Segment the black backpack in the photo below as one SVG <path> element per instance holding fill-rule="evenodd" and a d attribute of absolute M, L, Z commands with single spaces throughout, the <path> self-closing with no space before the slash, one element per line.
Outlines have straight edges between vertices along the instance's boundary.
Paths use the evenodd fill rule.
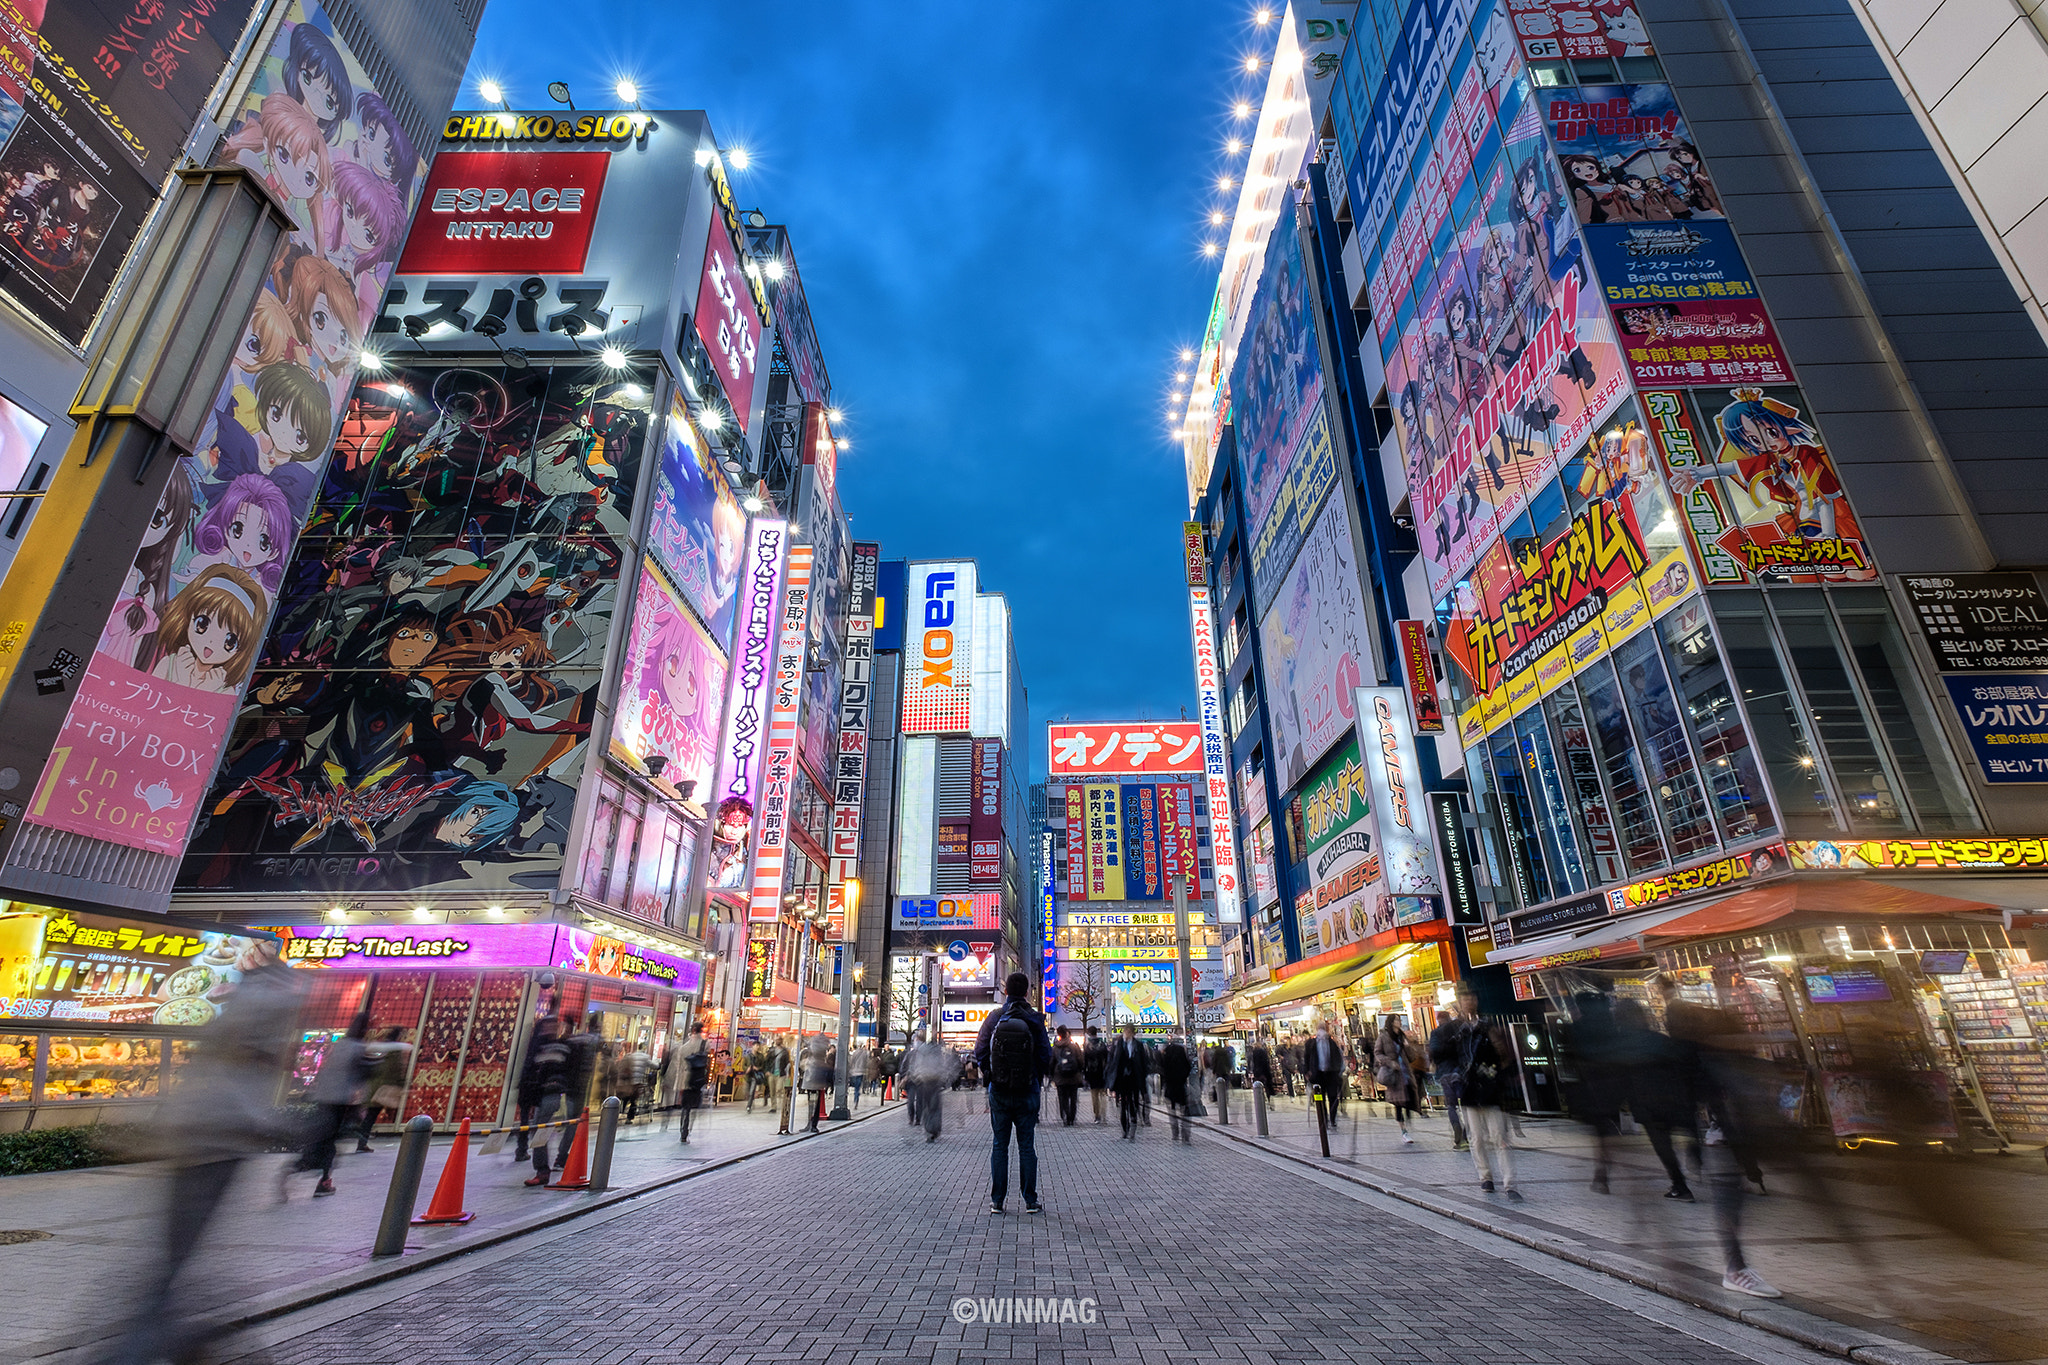
<path fill-rule="evenodd" d="M 1070 1043 L 1057 1050 L 1055 1066 L 1056 1076 L 1063 1081 L 1076 1082 L 1082 1070 L 1082 1061 L 1078 1050 Z"/>
<path fill-rule="evenodd" d="M 989 1049 L 988 1082 L 995 1088 L 1008 1093 L 1029 1093 L 1035 1078 L 1034 1069 L 1035 1041 L 1031 1027 L 1017 1011 L 1019 1007 L 1013 1003 L 1006 1007 L 992 1032 Z"/>

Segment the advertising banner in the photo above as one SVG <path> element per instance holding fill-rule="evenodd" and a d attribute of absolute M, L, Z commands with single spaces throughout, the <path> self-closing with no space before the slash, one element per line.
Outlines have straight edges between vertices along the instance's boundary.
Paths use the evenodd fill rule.
<path fill-rule="evenodd" d="M 1164 722 L 1136 721 L 1081 724 L 1061 722 L 1048 725 L 1051 777 L 1075 777 L 1184 774 L 1201 771 L 1202 730 L 1199 722 Z"/>
<path fill-rule="evenodd" d="M 1370 636 L 1372 627 L 1345 499 L 1328 499 L 1272 608 L 1261 623 L 1265 669 L 1275 681 L 1267 714 L 1272 733 L 1280 788 L 1289 789 L 1352 726 L 1352 691 L 1364 679 L 1378 676 Z"/>
<path fill-rule="evenodd" d="M 1163 894 L 1171 898 L 1176 878 L 1184 878 L 1189 901 L 1196 901 L 1200 895 L 1198 848 L 1198 829 L 1194 789 L 1190 784 L 1160 785 L 1161 830 Z"/>
<path fill-rule="evenodd" d="M 1361 688 L 1357 692 L 1361 755 L 1372 787 L 1373 820 L 1387 888 L 1393 897 L 1441 895 L 1429 813 L 1424 807 L 1413 736 L 1406 722 L 1404 696 L 1399 688 Z M 1373 933 L 1391 926 L 1375 924 Z"/>
<path fill-rule="evenodd" d="M 1041 873 L 1038 894 L 1041 940 L 1041 1006 L 1048 1011 L 1056 1009 L 1059 999 L 1058 962 L 1056 946 L 1054 838 L 1049 830 L 1041 833 L 1040 864 Z"/>
<path fill-rule="evenodd" d="M 969 861 L 970 825 L 964 821 L 944 821 L 937 824 L 935 851 L 937 865 L 943 867 L 964 868 Z"/>
<path fill-rule="evenodd" d="M 238 110 L 220 156 L 256 171 L 286 200 L 298 228 L 282 244 L 192 455 L 179 459 L 77 691 L 27 820 L 120 845 L 173 856 L 184 850 L 280 592 L 298 588 L 314 567 L 293 545 L 320 491 L 334 432 L 349 429 L 344 420 L 370 312 L 383 293 L 422 168 L 378 93 L 317 11 L 295 3 Z M 413 516 L 396 489 L 376 510 L 384 524 L 347 526 L 391 551 Z M 372 443 L 357 443 L 327 493 L 351 506 L 377 453 Z M 506 436 L 520 456 L 569 403 L 558 390 L 532 410 L 527 430 Z M 0 157 L 0 175 L 63 173 L 61 160 L 27 172 L 8 165 L 22 147 L 22 127 Z M 86 780 L 94 798 L 51 801 L 55 786 Z M 345 215 L 350 231 L 330 233 L 316 209 Z M 584 396 L 593 417 L 605 414 L 593 392 Z M 620 516 L 600 529 L 607 535 L 625 532 Z M 80 779 L 82 762 L 95 760 L 95 778 Z M 637 470 L 623 465 L 618 474 L 629 486 Z M 98 259 L 120 261 L 111 243 Z M 565 501 L 587 513 L 574 489 Z M 353 127 L 354 141 L 328 146 Z"/>
<path fill-rule="evenodd" d="M 901 733 L 909 734 L 967 733 L 970 727 L 970 705 L 973 601 L 976 595 L 976 565 L 971 561 L 913 562 L 909 566 L 904 643 Z"/>
<path fill-rule="evenodd" d="M 723 220 L 715 216 L 708 230 L 702 273 L 693 319 L 694 331 L 711 358 L 734 420 L 745 434 L 750 422 L 758 352 L 763 340 L 762 323 L 732 235 Z"/>
<path fill-rule="evenodd" d="M 1778 876 L 1791 869 L 1790 857 L 1784 844 L 1774 845 L 1724 857 L 1638 881 L 1605 892 L 1608 909 L 1616 914 L 1642 909 L 1697 894 Z"/>
<path fill-rule="evenodd" d="M 761 800 L 755 837 L 754 864 L 749 916 L 752 920 L 779 919 L 796 765 L 796 753 L 806 670 L 807 620 L 811 595 L 812 546 L 792 545 L 788 550 L 760 786 Z"/>
<path fill-rule="evenodd" d="M 1220 667 L 1217 654 L 1210 588 L 1190 589 L 1191 625 L 1203 753 L 1214 895 L 1223 924 L 1241 923 L 1241 887 L 1231 806 L 1229 754 L 1222 723 Z"/>
<path fill-rule="evenodd" d="M 492 150 L 445 152 L 438 156 L 427 174 L 419 225 L 408 237 L 398 268 L 401 275 L 492 275 L 524 270 L 542 274 L 572 275 L 584 271 L 612 154 L 608 151 L 537 152 Z"/>
<path fill-rule="evenodd" d="M 1172 964 L 1153 965 L 1111 965 L 1108 970 L 1111 998 L 1111 1019 L 1114 1026 L 1133 1024 L 1141 1027 L 1167 1027 L 1177 1024 L 1180 1018 L 1179 996 L 1176 987 L 1176 967 Z"/>
<path fill-rule="evenodd" d="M 1455 791 L 1431 791 L 1428 795 L 1434 834 L 1442 858 L 1448 917 L 1452 924 L 1460 926 L 1482 926 L 1485 922 L 1473 857 L 1471 832 L 1466 829 L 1464 796 Z"/>
<path fill-rule="evenodd" d="M 140 773 L 109 782 L 95 743 L 58 749 L 65 793 L 74 777 L 107 793 L 106 820 L 132 791 L 162 819 L 205 820 L 184 850 L 181 889 L 371 891 L 557 885 L 603 677 L 605 651 L 629 558 L 628 521 L 646 429 L 645 405 L 575 372 L 393 367 L 354 395 L 307 534 L 289 554 L 250 533 L 287 516 L 276 472 L 188 483 L 189 462 L 173 473 L 162 508 L 172 532 L 188 499 L 196 523 L 145 548 L 136 561 L 186 585 L 155 622 L 153 643 L 127 638 L 121 651 L 154 651 L 158 665 L 114 694 L 123 704 L 171 718 L 177 690 L 206 691 L 228 709 L 244 673 L 250 686 L 211 792 L 189 788 L 195 769 L 138 791 Z M 59 797 L 47 806 L 48 822 L 89 834 L 75 801 Z M 489 467 L 503 498 L 485 498 L 451 469 Z M 276 599 L 270 626 L 247 602 Z M 83 717 L 105 734 L 109 712 Z M 82 729 L 76 706 L 66 732 Z"/>
<path fill-rule="evenodd" d="M 1648 33 L 1631 0 L 1506 0 L 1524 55 L 1532 61 L 1650 56 L 1655 52 Z"/>
<path fill-rule="evenodd" d="M 2048 839 L 2040 836 L 2000 837 L 1906 838 L 1861 841 L 1791 840 L 1786 846 L 1793 866 L 1800 870 L 1837 871 L 1869 870 L 1982 871 L 2024 870 L 2037 871 L 2048 869 Z"/>
<path fill-rule="evenodd" d="M 1271 233 L 1256 296 L 1248 316 L 1231 381 L 1233 417 L 1245 489 L 1251 540 L 1257 545 L 1287 483 L 1290 460 L 1322 404 L 1323 379 L 1301 238 L 1291 211 L 1291 196 L 1284 196 L 1283 210 Z"/>
<path fill-rule="evenodd" d="M 795 262 L 785 257 L 783 278 L 773 284 L 772 308 L 777 337 L 789 362 L 791 377 L 803 403 L 827 404 L 831 397 L 831 382 L 816 335 L 814 322 Z"/>
<path fill-rule="evenodd" d="M 1396 623 L 1402 658 L 1403 676 L 1417 733 L 1442 733 L 1444 725 L 1425 623 L 1419 620 L 1403 620 Z"/>
<path fill-rule="evenodd" d="M 978 886 L 999 884 L 1003 874 L 1003 742 L 996 737 L 974 740 L 974 792 L 972 800 L 970 826 L 970 881 Z"/>
<path fill-rule="evenodd" d="M 652 510 L 647 530 L 647 546 L 709 629 L 722 651 L 730 646 L 736 598 L 745 548 L 747 520 L 728 482 L 678 397 L 673 398 L 662 434 Z"/>
<path fill-rule="evenodd" d="M 2048 783 L 2048 674 L 1978 674 L 1945 674 L 1943 680 L 1987 783 Z"/>
<path fill-rule="evenodd" d="M 1291 565 L 1330 489 L 1336 485 L 1337 462 L 1327 410 L 1319 403 L 1286 471 L 1270 514 L 1254 536 L 1251 549 L 1251 591 L 1255 609 L 1262 610 L 1274 600 L 1287 567 Z"/>
<path fill-rule="evenodd" d="M 717 757 L 719 724 L 724 701 L 727 666 L 723 654 L 673 592 L 652 559 L 643 559 L 610 747 L 634 768 L 644 768 L 650 755 L 663 755 L 668 761 L 657 781 L 677 790 L 708 791 Z"/>
<path fill-rule="evenodd" d="M 1648 393 L 1644 396 L 1674 493 L 1683 500 L 1687 525 L 1711 584 L 1852 582 L 1873 580 L 1878 572 L 1819 430 L 1805 417 L 1806 403 L 1799 389 L 1730 389 Z"/>
<path fill-rule="evenodd" d="M 701 985 L 702 963 L 583 929 L 548 924 L 508 925 L 419 926 L 384 928 L 348 925 L 274 926 L 266 929 L 284 939 L 283 960 L 297 968 L 385 969 L 408 966 L 427 966 L 469 969 L 548 966 L 690 991 Z"/>
<path fill-rule="evenodd" d="M 2048 603 L 2031 571 L 1903 577 L 1900 584 L 1942 672 L 2005 671 L 2037 672 L 2048 668 Z"/>
<path fill-rule="evenodd" d="M 275 958 L 279 945 L 265 933 L 211 932 L 191 926 L 128 920 L 14 902 L 0 902 L 0 1020 L 51 1020 L 189 1029 L 204 1026 L 232 1004 L 232 991 L 244 972 Z"/>
<path fill-rule="evenodd" d="M 859 878 L 868 738 L 871 720 L 874 618 L 877 598 L 878 544 L 858 541 L 852 547 L 835 766 L 830 778 L 833 788 L 830 882 L 838 886 Z"/>
<path fill-rule="evenodd" d="M 897 899 L 894 928 L 910 930 L 965 931 L 999 931 L 1001 927 L 1001 897 L 999 893 L 977 893 L 950 897 L 906 897 Z"/>
<path fill-rule="evenodd" d="M 1187 520 L 1184 524 L 1185 565 L 1187 586 L 1194 587 L 1208 587 L 1207 555 L 1202 523 Z"/>
<path fill-rule="evenodd" d="M 775 926 L 771 923 L 751 925 L 748 941 L 744 986 L 745 998 L 754 1000 L 765 999 L 772 995 L 774 987 L 774 970 Z"/>
<path fill-rule="evenodd" d="M 1615 320 L 1629 370 L 1638 385 L 1790 384 L 1793 375 L 1729 225 L 1716 219 L 1638 221 L 1626 219 L 1585 228 L 1587 246 Z M 1666 195 L 1660 176 L 1657 187 L 1646 187 L 1639 175 L 1628 175 L 1616 193 L 1628 196 Z"/>
<path fill-rule="evenodd" d="M 756 520 L 752 526 L 739 580 L 737 611 L 738 630 L 730 667 L 727 719 L 714 792 L 712 854 L 708 882 L 712 888 L 735 890 L 749 886 L 755 815 L 760 807 L 761 755 L 765 747 L 781 604 L 782 574 L 789 530 L 782 521 Z"/>
<path fill-rule="evenodd" d="M 1078 783 L 1066 787 L 1065 804 L 1065 846 L 1067 858 L 1067 876 L 1066 897 L 1071 900 L 1089 899 L 1089 879 L 1086 855 L 1087 841 L 1085 833 L 1087 818 L 1085 787 Z"/>
<path fill-rule="evenodd" d="M 1126 900 L 1126 888 L 1123 822 L 1119 810 L 1123 790 L 1116 785 L 1088 784 L 1083 788 L 1085 799 L 1085 840 L 1087 867 L 1087 900 Z"/>
<path fill-rule="evenodd" d="M 1411 0 L 1405 10 L 1398 37 L 1386 51 L 1386 65 L 1370 107 L 1359 129 L 1356 151 L 1347 167 L 1355 216 L 1362 242 L 1376 241 L 1394 211 L 1396 198 L 1405 186 L 1409 164 L 1432 133 L 1431 116 L 1451 76 L 1452 58 L 1465 38 L 1480 0 Z M 1507 0 L 1500 0 L 1503 55 L 1512 59 L 1514 38 L 1506 23 Z"/>
<path fill-rule="evenodd" d="M 1129 900 L 1159 900 L 1164 888 L 1161 866 L 1158 787 L 1148 784 L 1130 784 L 1122 787 L 1122 809 L 1125 814 L 1125 862 L 1127 870 L 1125 881 Z"/>
<path fill-rule="evenodd" d="M 1255 906 L 1264 907 L 1273 904 L 1277 897 L 1277 876 L 1274 858 L 1272 825 L 1270 820 L 1261 820 L 1249 833 L 1250 871 L 1252 882 L 1252 901 Z"/>
<path fill-rule="evenodd" d="M 1321 952 L 1371 935 L 1371 911 L 1382 888 L 1381 858 L 1375 846 L 1366 774 L 1355 734 L 1333 751 L 1313 772 L 1298 799 L 1310 888 L 1297 902 L 1297 918 L 1312 918 Z"/>

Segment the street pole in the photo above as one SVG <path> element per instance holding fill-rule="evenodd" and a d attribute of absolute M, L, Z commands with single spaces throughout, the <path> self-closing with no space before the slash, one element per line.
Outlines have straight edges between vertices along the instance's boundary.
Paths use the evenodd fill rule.
<path fill-rule="evenodd" d="M 837 1063 L 834 1084 L 834 1106 L 828 1117 L 833 1120 L 848 1121 L 851 1116 L 847 1104 L 848 1076 L 851 1065 L 852 1019 L 854 963 L 852 959 L 857 940 L 853 932 L 860 894 L 860 882 L 849 878 L 842 890 L 842 921 L 838 975 L 839 1007 Z"/>

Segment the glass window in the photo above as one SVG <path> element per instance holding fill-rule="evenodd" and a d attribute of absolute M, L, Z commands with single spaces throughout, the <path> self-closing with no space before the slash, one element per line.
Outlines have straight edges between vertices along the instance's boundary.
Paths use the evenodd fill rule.
<path fill-rule="evenodd" d="M 0 1035 L 0 1103 L 27 1103 L 32 1097 L 35 1063 L 38 1038 L 34 1035 Z"/>
<path fill-rule="evenodd" d="M 1653 631 L 1642 631 L 1614 651 L 1613 658 L 1622 680 L 1622 693 L 1642 744 L 1643 756 L 1676 860 L 1716 849 L 1718 837 L 1701 788 L 1690 741 L 1667 677 Z"/>
<path fill-rule="evenodd" d="M 1587 890 L 1587 876 L 1571 814 L 1571 805 L 1561 778 L 1541 706 L 1533 706 L 1514 721 L 1518 757 L 1528 784 L 1541 841 L 1557 882 L 1556 896 Z"/>
<path fill-rule="evenodd" d="M 1590 877 L 1595 885 L 1624 881 L 1630 874 L 1601 777 L 1583 707 L 1574 688 L 1567 685 L 1543 700 L 1543 707 L 1556 742 L 1559 764 L 1584 840 L 1584 852 Z"/>
<path fill-rule="evenodd" d="M 1841 827 L 1798 700 L 1788 682 L 1765 616 L 1762 594 L 1754 592 L 1715 592 L 1709 596 L 1730 668 L 1740 692 L 1758 753 L 1769 778 L 1788 834 L 1797 836 L 1840 832 Z"/>
<path fill-rule="evenodd" d="M 1724 835 L 1730 842 L 1743 841 L 1773 832 L 1777 828 L 1764 793 L 1756 755 L 1741 719 L 1708 619 L 1705 601 L 1697 596 L 1667 616 L 1658 625 L 1670 670 L 1684 703 L 1686 721 L 1699 747 L 1705 784 Z"/>
<path fill-rule="evenodd" d="M 1972 829 L 1981 827 L 1976 810 L 1908 654 L 1907 647 L 1882 588 L 1834 588 L 1829 594 L 1898 774 L 1921 830 Z"/>
<path fill-rule="evenodd" d="M 156 1097 L 161 1075 L 161 1044 L 159 1040 L 85 1036 L 52 1038 L 42 1098 L 45 1103 L 120 1100 Z"/>
<path fill-rule="evenodd" d="M 1539 842 L 1533 805 L 1521 765 L 1516 736 L 1512 726 L 1504 726 L 1488 738 L 1502 827 L 1521 885 L 1523 904 L 1541 903 L 1565 893 L 1546 862 L 1545 851 Z"/>
<path fill-rule="evenodd" d="M 1512 909 L 1517 885 L 1509 875 L 1502 842 L 1504 837 L 1488 761 L 1484 749 L 1466 750 L 1465 772 L 1472 808 L 1477 818 L 1479 852 L 1484 862 L 1484 881 L 1498 889 L 1507 900 L 1502 909 Z M 1454 675 L 1456 670 L 1446 670 Z"/>
<path fill-rule="evenodd" d="M 1852 830 L 1882 832 L 1909 828 L 1911 814 L 1904 806 L 1878 738 L 1880 728 L 1862 703 L 1820 588 L 1784 588 L 1767 594 L 1818 738 L 1839 789 Z"/>
<path fill-rule="evenodd" d="M 1657 822 L 1633 733 L 1623 706 L 1612 663 L 1603 656 L 1578 673 L 1576 683 L 1584 703 L 1601 769 L 1611 798 L 1626 861 L 1633 872 L 1661 866 L 1669 860 Z"/>

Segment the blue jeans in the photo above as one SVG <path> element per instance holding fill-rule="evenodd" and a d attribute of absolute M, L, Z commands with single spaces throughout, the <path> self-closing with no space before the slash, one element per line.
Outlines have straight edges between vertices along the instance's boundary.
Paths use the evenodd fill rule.
<path fill-rule="evenodd" d="M 1007 1196 L 1010 1136 L 1013 1129 L 1017 1140 L 1020 1183 L 1027 1206 L 1038 1204 L 1035 1128 L 1038 1119 L 1040 1095 L 1037 1090 L 1017 1095 L 1003 1094 L 990 1087 L 987 1098 L 993 1133 L 991 1168 L 991 1201 L 1000 1206 Z"/>

